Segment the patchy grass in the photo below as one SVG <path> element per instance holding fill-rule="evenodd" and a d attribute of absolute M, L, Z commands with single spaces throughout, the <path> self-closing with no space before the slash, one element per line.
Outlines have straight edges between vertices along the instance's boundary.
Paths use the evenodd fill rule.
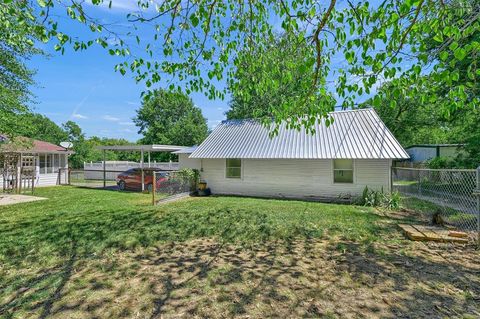
<path fill-rule="evenodd" d="M 449 207 L 443 206 L 424 200 L 419 199 L 412 197 L 403 197 L 401 203 L 403 207 L 410 210 L 416 214 L 418 219 L 421 219 L 427 222 L 431 222 L 434 213 L 437 212 L 441 213 L 445 223 L 461 228 L 461 230 L 476 232 L 477 228 L 477 215 L 466 213 Z"/>
<path fill-rule="evenodd" d="M 393 317 L 401 316 L 432 317 L 459 315 L 478 315 L 480 257 L 472 248 L 458 249 L 453 246 L 420 244 L 404 240 L 396 228 L 396 223 L 417 221 L 417 215 L 397 212 L 378 213 L 374 208 L 305 202 L 226 197 L 194 198 L 155 207 L 150 206 L 150 195 L 144 194 L 62 187 L 38 189 L 37 195 L 50 198 L 46 201 L 2 207 L 0 215 L 0 317 L 17 318 L 156 317 Z"/>

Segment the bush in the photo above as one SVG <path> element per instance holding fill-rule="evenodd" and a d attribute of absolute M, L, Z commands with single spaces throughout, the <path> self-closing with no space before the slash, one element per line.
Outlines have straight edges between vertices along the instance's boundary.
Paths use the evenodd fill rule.
<path fill-rule="evenodd" d="M 451 158 L 443 157 L 435 157 L 426 162 L 426 166 L 431 169 L 438 169 L 453 168 L 457 167 L 455 161 Z"/>
<path fill-rule="evenodd" d="M 195 169 L 187 168 L 183 168 L 176 173 L 176 176 L 184 182 L 182 183 L 190 183 L 191 190 L 195 190 L 197 186 L 199 178 L 199 171 Z"/>
<path fill-rule="evenodd" d="M 398 192 L 386 193 L 382 189 L 381 191 L 371 190 L 366 186 L 362 194 L 360 201 L 362 205 L 374 207 L 384 207 L 390 209 L 398 209 L 400 202 L 400 196 Z"/>

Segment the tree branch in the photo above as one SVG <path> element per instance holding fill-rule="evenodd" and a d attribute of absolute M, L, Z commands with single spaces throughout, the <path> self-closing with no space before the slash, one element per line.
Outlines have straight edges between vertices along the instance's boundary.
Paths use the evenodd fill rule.
<path fill-rule="evenodd" d="M 330 0 L 330 4 L 328 8 L 314 33 L 313 38 L 313 42 L 315 43 L 316 55 L 316 64 L 314 74 L 313 88 L 317 87 L 319 75 L 322 62 L 321 57 L 321 45 L 319 37 L 320 32 L 322 31 L 326 24 L 335 6 L 336 2 L 336 0 Z"/>

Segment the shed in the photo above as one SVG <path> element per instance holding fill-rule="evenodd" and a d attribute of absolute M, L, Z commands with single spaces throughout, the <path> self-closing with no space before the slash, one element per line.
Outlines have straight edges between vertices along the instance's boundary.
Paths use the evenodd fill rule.
<path fill-rule="evenodd" d="M 425 162 L 434 158 L 440 157 L 453 158 L 462 152 L 463 148 L 465 144 L 416 144 L 405 148 L 410 157 L 410 161 L 416 163 Z"/>
<path fill-rule="evenodd" d="M 288 129 L 286 123 L 279 125 L 277 136 L 271 137 L 269 128 L 255 120 L 227 120 L 218 125 L 202 144 L 192 150 L 188 157 L 189 163 L 182 163 L 183 156 L 179 159 L 180 165 L 200 166 L 201 178 L 206 181 L 213 194 L 223 194 L 266 197 L 293 198 L 352 198 L 361 194 L 366 186 L 372 189 L 391 191 L 391 171 L 392 161 L 396 159 L 405 159 L 409 156 L 385 125 L 373 109 L 359 109 L 329 113 L 334 122 L 327 127 L 324 118 L 315 122 L 313 134 L 302 128 L 300 130 Z"/>

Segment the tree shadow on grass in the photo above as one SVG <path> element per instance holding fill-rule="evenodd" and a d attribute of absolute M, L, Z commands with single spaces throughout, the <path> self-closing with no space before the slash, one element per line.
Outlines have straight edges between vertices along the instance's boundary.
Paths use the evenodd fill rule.
<path fill-rule="evenodd" d="M 42 309 L 39 318 L 48 318 L 51 314 L 54 303 L 62 298 L 62 291 L 65 286 L 72 276 L 73 267 L 77 260 L 77 246 L 75 241 L 71 241 L 70 256 L 62 266 L 54 267 L 41 273 L 40 275 L 32 277 L 18 284 L 16 288 L 13 288 L 15 292 L 6 302 L 0 305 L 0 314 L 6 318 L 13 317 L 15 312 L 21 307 L 27 305 L 27 309 L 35 311 L 38 307 Z M 40 301 L 36 298 L 41 298 L 46 295 L 46 300 Z"/>
<path fill-rule="evenodd" d="M 79 316 L 128 317 L 137 312 L 156 318 L 167 316 L 231 317 L 238 316 L 265 317 L 319 317 L 324 316 L 409 317 L 412 311 L 416 317 L 443 316 L 457 312 L 475 314 L 475 299 L 480 295 L 477 268 L 457 262 L 453 265 L 430 251 L 398 253 L 409 246 L 404 242 L 389 245 L 385 239 L 391 233 L 397 233 L 396 224 L 404 219 L 377 215 L 367 212 L 324 225 L 322 213 L 299 212 L 297 217 L 285 220 L 259 210 L 232 209 L 188 210 L 179 209 L 170 211 L 144 209 L 134 212 L 127 208 L 95 210 L 87 213 L 69 213 L 59 216 L 40 216 L 17 225 L 10 225 L 5 236 L 17 244 L 8 248 L 12 251 L 11 268 L 24 266 L 24 258 L 51 253 L 58 260 L 57 265 L 40 269 L 30 278 L 9 277 L 1 286 L 10 289 L 10 298 L 0 305 L 0 313 L 15 315 L 20 310 L 36 312 L 40 317 L 68 317 L 71 312 L 79 312 Z M 80 263 L 79 269 L 73 275 L 80 283 L 71 280 L 73 266 Z M 112 300 L 120 299 L 136 301 L 114 304 Z M 447 259 L 460 257 L 446 250 Z M 105 255 L 109 250 L 115 252 L 112 258 Z M 82 296 L 87 293 L 94 295 L 88 298 Z M 445 289 L 454 291 L 449 294 L 444 293 Z M 50 248 L 36 253 L 37 249 Z"/>
<path fill-rule="evenodd" d="M 401 245 L 393 245 L 379 252 L 369 250 L 357 243 L 349 242 L 330 244 L 326 250 L 332 257 L 337 272 L 347 274 L 356 284 L 377 290 L 381 295 L 381 299 L 377 299 L 377 303 L 387 307 L 390 317 L 436 318 L 450 316 L 480 315 L 480 309 L 478 301 L 480 294 L 480 260 L 473 247 L 464 247 L 460 249 L 448 244 L 430 244 L 416 243 L 408 253 L 400 253 Z"/>

